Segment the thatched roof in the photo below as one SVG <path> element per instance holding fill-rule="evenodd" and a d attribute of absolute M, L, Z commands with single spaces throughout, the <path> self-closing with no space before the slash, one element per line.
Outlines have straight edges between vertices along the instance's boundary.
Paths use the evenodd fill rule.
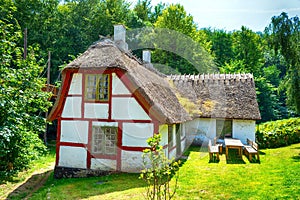
<path fill-rule="evenodd" d="M 185 107 L 189 107 L 193 109 L 192 114 L 190 110 L 189 112 L 194 117 L 220 118 L 239 119 L 252 119 L 257 120 L 261 118 L 256 97 L 256 93 L 254 81 L 252 74 L 209 74 L 205 75 L 172 75 L 168 77 L 171 83 L 177 90 L 177 95 L 180 101 Z"/>
<path fill-rule="evenodd" d="M 66 71 L 76 69 L 82 70 L 89 69 L 119 69 L 123 71 L 131 82 L 134 87 L 134 92 L 136 92 L 143 97 L 150 107 L 150 113 L 157 113 L 159 122 L 170 124 L 183 122 L 189 120 L 190 118 L 188 114 L 179 103 L 173 90 L 169 85 L 167 80 L 160 76 L 152 70 L 152 71 L 142 65 L 141 62 L 128 52 L 121 51 L 111 40 L 106 39 L 93 45 L 85 52 L 80 56 L 65 67 L 62 72 L 62 83 L 64 83 Z M 58 108 L 59 102 L 62 95 L 60 91 L 56 102 L 48 118 L 48 119 L 52 120 L 56 118 L 55 113 L 55 109 L 61 109 L 63 108 Z"/>

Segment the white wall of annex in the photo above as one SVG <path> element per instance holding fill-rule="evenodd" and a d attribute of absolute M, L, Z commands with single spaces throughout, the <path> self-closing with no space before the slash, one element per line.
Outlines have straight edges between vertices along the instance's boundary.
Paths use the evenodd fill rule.
<path fill-rule="evenodd" d="M 62 117 L 67 118 L 81 118 L 81 106 L 82 98 L 80 97 L 67 97 L 65 103 L 62 114 Z"/>
<path fill-rule="evenodd" d="M 108 159 L 100 159 L 92 158 L 91 161 L 91 169 L 97 170 L 110 171 L 116 171 L 116 160 Z"/>
<path fill-rule="evenodd" d="M 68 94 L 71 95 L 82 95 L 82 74 L 80 73 L 74 73 L 72 78 L 70 88 Z"/>
<path fill-rule="evenodd" d="M 83 168 L 86 168 L 87 158 L 87 151 L 85 148 L 79 147 L 62 146 L 60 147 L 59 158 L 59 163 L 58 165 L 62 167 Z"/>
<path fill-rule="evenodd" d="M 176 157 L 176 148 L 172 149 L 170 152 L 169 150 L 168 159 L 175 159 Z"/>
<path fill-rule="evenodd" d="M 232 137 L 235 138 L 237 138 L 241 140 L 243 144 L 247 144 L 247 138 L 252 139 L 250 140 L 255 141 L 255 121 L 253 120 L 233 120 L 233 133 Z"/>
<path fill-rule="evenodd" d="M 148 115 L 138 103 L 135 99 L 135 98 L 130 97 L 130 98 L 117 97 L 113 97 L 112 100 L 112 119 L 121 120 L 150 120 L 150 118 Z"/>
<path fill-rule="evenodd" d="M 84 106 L 84 117 L 86 118 L 103 119 L 107 119 L 109 114 L 109 106 L 108 104 L 100 103 L 85 103 Z"/>
<path fill-rule="evenodd" d="M 149 138 L 153 136 L 154 129 L 154 125 L 151 123 L 123 123 L 123 127 L 122 144 L 123 146 L 140 147 L 148 147 L 147 140 Z"/>
<path fill-rule="evenodd" d="M 62 122 L 61 120 L 61 136 L 60 141 L 63 142 L 67 142 L 80 143 L 87 144 L 88 142 L 88 122 L 86 121 L 67 121 L 63 120 Z"/>
<path fill-rule="evenodd" d="M 120 79 L 118 77 L 115 73 L 112 73 L 112 92 L 113 96 L 115 94 L 131 94 L 130 92 Z"/>
<path fill-rule="evenodd" d="M 194 139 L 196 140 L 195 142 L 199 141 L 200 142 L 208 142 L 208 139 L 213 139 L 216 135 L 216 119 L 208 118 L 198 118 L 191 121 L 185 123 L 185 128 L 187 140 L 187 145 L 191 144 L 191 141 L 192 143 Z"/>
<path fill-rule="evenodd" d="M 159 128 L 159 132 L 161 135 L 162 136 L 161 141 L 161 145 L 164 146 L 168 144 L 168 125 L 166 124 L 162 125 L 160 125 Z"/>

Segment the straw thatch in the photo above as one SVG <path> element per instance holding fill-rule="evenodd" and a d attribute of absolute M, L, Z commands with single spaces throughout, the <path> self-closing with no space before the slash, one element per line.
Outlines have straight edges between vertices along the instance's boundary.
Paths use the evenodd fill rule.
<path fill-rule="evenodd" d="M 193 104 L 194 108 L 193 113 L 189 112 L 194 117 L 217 118 L 240 119 L 247 119 L 256 120 L 261 119 L 257 101 L 256 98 L 256 93 L 254 81 L 252 74 L 209 74 L 204 75 L 172 75 L 168 77 L 172 85 L 176 88 L 178 97 L 181 102 L 189 100 L 189 104 Z"/>
<path fill-rule="evenodd" d="M 150 112 L 158 113 L 159 122 L 168 124 L 179 123 L 189 120 L 190 118 L 188 114 L 179 103 L 173 90 L 169 85 L 167 81 L 152 70 L 150 70 L 142 65 L 141 62 L 128 52 L 121 51 L 112 41 L 107 39 L 93 45 L 84 53 L 64 68 L 62 74 L 62 84 L 64 81 L 66 71 L 74 69 L 84 70 L 88 69 L 100 69 L 109 68 L 113 69 L 115 68 L 123 70 L 129 79 L 133 84 L 135 89 L 145 100 L 151 107 Z M 58 98 L 48 118 L 52 120 L 55 109 L 58 109 L 58 102 L 61 96 L 60 92 Z"/>

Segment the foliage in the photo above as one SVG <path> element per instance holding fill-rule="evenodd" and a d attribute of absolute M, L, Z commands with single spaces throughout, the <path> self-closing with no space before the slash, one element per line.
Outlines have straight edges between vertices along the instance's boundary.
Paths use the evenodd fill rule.
<path fill-rule="evenodd" d="M 282 12 L 279 16 L 273 16 L 269 26 L 265 30 L 269 44 L 275 51 L 275 53 L 283 55 L 288 65 L 287 74 L 283 83 L 286 89 L 288 99 L 288 103 L 299 115 L 300 111 L 300 78 L 300 59 L 299 61 L 300 53 L 300 48 L 299 44 L 300 40 L 300 21 L 298 17 L 289 18 L 287 13 Z"/>
<path fill-rule="evenodd" d="M 300 118 L 289 118 L 291 119 L 280 120 L 268 122 L 258 125 L 256 129 L 256 135 L 258 143 L 261 148 L 275 148 L 285 146 L 296 143 L 300 143 Z"/>
<path fill-rule="evenodd" d="M 49 93 L 42 92 L 42 88 L 45 83 L 45 79 L 39 77 L 44 68 L 37 62 L 34 53 L 38 49 L 29 48 L 30 53 L 25 61 L 23 58 L 23 50 L 17 46 L 21 38 L 20 30 L 17 23 L 9 24 L 14 21 L 12 15 L 10 19 L 1 18 L 0 23 L 0 85 L 0 177 L 7 176 L 27 167 L 30 161 L 38 157 L 45 149 L 45 147 L 38 134 L 45 130 L 45 120 L 42 115 L 47 110 L 50 105 L 48 101 Z M 15 9 L 12 4 L 8 9 Z"/>
<path fill-rule="evenodd" d="M 162 146 L 159 144 L 161 140 L 161 134 L 156 134 L 147 140 L 147 142 L 150 148 L 143 150 L 143 161 L 145 169 L 141 171 L 140 178 L 144 180 L 147 184 L 146 189 L 146 199 L 156 200 L 167 199 L 172 199 L 176 192 L 177 186 L 177 182 L 179 175 L 177 171 L 179 170 L 179 162 L 175 162 L 167 159 L 164 153 Z M 173 175 L 176 182 L 172 192 L 171 190 L 170 182 Z"/>

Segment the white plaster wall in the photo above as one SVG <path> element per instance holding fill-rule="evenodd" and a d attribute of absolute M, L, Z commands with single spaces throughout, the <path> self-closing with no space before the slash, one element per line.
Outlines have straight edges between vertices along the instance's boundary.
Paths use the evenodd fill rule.
<path fill-rule="evenodd" d="M 131 94 L 130 92 L 120 79 L 118 77 L 114 72 L 112 75 L 112 94 Z"/>
<path fill-rule="evenodd" d="M 207 142 L 209 138 L 210 139 L 213 139 L 216 135 L 216 119 L 208 118 L 198 118 L 191 121 L 185 123 L 185 128 L 187 140 L 188 145 L 189 144 L 195 139 L 197 141 Z"/>
<path fill-rule="evenodd" d="M 69 92 L 68 94 L 73 95 L 82 95 L 82 74 L 80 73 L 74 73 L 72 78 L 70 87 Z"/>
<path fill-rule="evenodd" d="M 181 135 L 181 139 L 183 139 L 186 135 L 186 129 L 185 125 L 187 124 L 183 123 L 181 124 L 180 125 Z"/>
<path fill-rule="evenodd" d="M 143 169 L 144 169 L 142 156 L 142 152 L 134 151 L 128 151 L 122 150 L 121 159 L 121 171 L 126 172 L 139 172 Z"/>
<path fill-rule="evenodd" d="M 152 123 L 123 123 L 123 129 L 122 142 L 123 146 L 143 147 L 148 147 L 147 140 L 148 138 L 153 136 L 154 131 L 154 127 Z"/>
<path fill-rule="evenodd" d="M 88 122 L 86 121 L 63 121 L 65 120 L 61 121 L 61 136 L 60 141 L 63 142 L 67 142 L 80 143 L 87 144 L 88 142 Z"/>
<path fill-rule="evenodd" d="M 100 159 L 92 158 L 91 161 L 91 169 L 107 171 L 116 171 L 116 160 L 108 159 Z"/>
<path fill-rule="evenodd" d="M 173 127 L 172 132 L 173 137 L 172 135 L 172 140 L 173 144 L 172 147 L 176 146 L 176 127 L 174 123 L 172 126 Z"/>
<path fill-rule="evenodd" d="M 82 98 L 80 97 L 67 97 L 65 103 L 62 114 L 62 117 L 67 118 L 81 118 L 81 106 Z"/>
<path fill-rule="evenodd" d="M 167 144 L 168 144 L 168 125 L 164 124 L 165 125 L 160 125 L 159 128 L 159 132 L 161 135 L 162 136 L 161 141 L 161 145 L 163 146 Z"/>
<path fill-rule="evenodd" d="M 247 138 L 251 139 L 251 140 L 255 141 L 255 121 L 253 120 L 233 120 L 233 136 L 231 137 L 241 139 L 242 143 L 247 144 Z"/>
<path fill-rule="evenodd" d="M 176 148 L 175 148 L 169 152 L 168 159 L 175 159 L 176 157 Z"/>
<path fill-rule="evenodd" d="M 114 97 L 113 99 L 112 97 L 112 119 L 116 119 L 121 120 L 119 119 L 130 120 L 150 120 L 150 118 L 148 115 L 133 97 L 127 98 L 118 97 Z"/>
<path fill-rule="evenodd" d="M 103 119 L 107 119 L 109 114 L 108 115 L 109 105 L 107 104 L 101 103 L 85 103 L 84 106 L 84 117 L 87 118 Z"/>
<path fill-rule="evenodd" d="M 93 124 L 91 125 L 100 126 L 114 127 L 118 127 L 118 123 L 116 122 L 98 122 L 96 121 L 91 123 Z"/>
<path fill-rule="evenodd" d="M 82 168 L 86 168 L 87 158 L 87 151 L 86 149 L 81 147 L 77 147 L 61 146 L 60 149 L 59 160 L 59 164 L 57 165 L 64 167 Z"/>
<path fill-rule="evenodd" d="M 181 141 L 181 153 L 183 153 L 186 148 L 186 139 L 185 139 Z"/>

